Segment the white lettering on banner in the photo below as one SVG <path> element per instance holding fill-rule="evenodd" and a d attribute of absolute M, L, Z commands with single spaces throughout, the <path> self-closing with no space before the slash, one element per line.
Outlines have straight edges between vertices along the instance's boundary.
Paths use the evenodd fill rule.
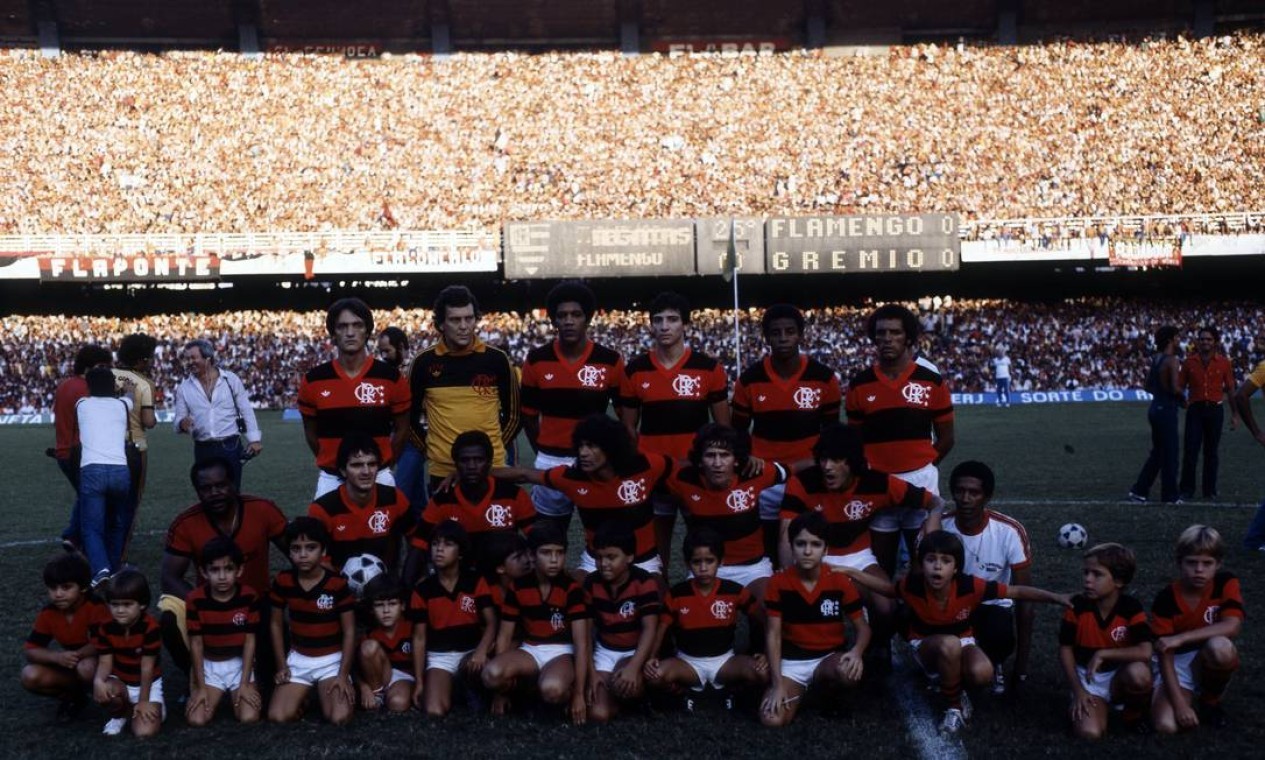
<path fill-rule="evenodd" d="M 1077 389 L 1066 390 L 1015 391 L 1011 393 L 1011 404 L 1041 404 L 1091 402 L 1150 402 L 1152 395 L 1141 389 Z M 989 405 L 997 403 L 997 394 L 993 391 L 979 393 L 952 393 L 952 403 L 956 406 Z"/>

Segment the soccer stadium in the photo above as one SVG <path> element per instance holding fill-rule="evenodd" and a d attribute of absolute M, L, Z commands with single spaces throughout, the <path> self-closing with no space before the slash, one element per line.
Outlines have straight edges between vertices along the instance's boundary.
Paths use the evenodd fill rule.
<path fill-rule="evenodd" d="M 7 458 L 0 565 L 7 573 L 0 725 L 15 757 L 754 757 L 1003 758 L 1022 754 L 1256 757 L 1265 738 L 1265 642 L 1251 608 L 1265 575 L 1265 300 L 1265 3 L 1261 0 L 894 0 L 0 0 L 0 446 Z"/>

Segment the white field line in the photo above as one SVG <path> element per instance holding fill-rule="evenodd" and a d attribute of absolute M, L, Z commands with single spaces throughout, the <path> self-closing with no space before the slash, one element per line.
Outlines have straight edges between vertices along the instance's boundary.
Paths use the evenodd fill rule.
<path fill-rule="evenodd" d="M 61 539 L 51 538 L 42 539 L 20 540 L 0 543 L 0 549 L 47 545 L 60 544 Z M 150 536 L 165 535 L 166 530 L 151 530 L 149 531 L 137 532 L 133 536 Z"/>
<path fill-rule="evenodd" d="M 913 667 L 903 645 L 894 641 L 891 653 L 892 659 L 892 672 L 887 681 L 888 692 L 894 699 L 901 714 L 908 739 L 920 760 L 967 760 L 968 754 L 959 737 L 941 734 L 938 729 L 937 717 L 920 686 L 921 677 Z"/>

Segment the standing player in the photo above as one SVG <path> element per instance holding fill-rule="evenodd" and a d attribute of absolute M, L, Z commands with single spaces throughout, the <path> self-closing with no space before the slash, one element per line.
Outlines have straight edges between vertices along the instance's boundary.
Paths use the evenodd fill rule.
<path fill-rule="evenodd" d="M 522 371 L 522 408 L 523 428 L 536 455 L 535 467 L 544 470 L 560 465 L 572 465 L 576 462 L 571 433 L 578 421 L 592 414 L 605 414 L 609 405 L 618 403 L 620 381 L 624 373 L 624 362 L 619 353 L 589 339 L 588 330 L 595 308 L 595 297 L 588 287 L 578 282 L 562 282 L 550 291 L 546 300 L 548 314 L 557 332 L 556 340 L 528 352 Z M 561 520 L 565 529 L 574 506 L 561 492 L 541 485 L 531 490 L 531 499 L 541 519 Z"/>
<path fill-rule="evenodd" d="M 877 349 L 877 362 L 852 378 L 844 401 L 848 423 L 861 429 L 865 444 L 865 455 L 871 468 L 897 477 L 939 496 L 938 464 L 954 446 L 954 415 L 949 385 L 937 371 L 914 359 L 914 349 L 921 331 L 917 316 L 901 305 L 886 304 L 869 314 L 865 330 Z M 911 508 L 883 511 L 871 524 L 874 552 L 882 569 L 892 578 L 896 568 L 898 548 L 902 535 L 911 550 L 925 515 Z"/>
<path fill-rule="evenodd" d="M 1011 375 L 1011 369 L 1012 363 L 1004 347 L 998 346 L 994 351 L 992 362 L 997 397 L 996 402 L 997 407 L 1010 407 Z"/>
<path fill-rule="evenodd" d="M 1202 496 L 1206 499 L 1215 499 L 1217 495 L 1217 478 L 1219 466 L 1219 446 L 1224 418 L 1223 399 L 1232 398 L 1235 390 L 1233 370 L 1228 358 L 1218 351 L 1220 335 L 1215 327 L 1205 326 L 1198 331 L 1196 352 L 1187 357 L 1180 367 L 1179 385 L 1187 390 L 1187 407 L 1184 440 L 1184 452 L 1179 489 L 1181 498 L 1190 499 L 1194 495 L 1196 467 L 1201 447 L 1204 455 L 1202 485 Z M 1230 403 L 1230 430 L 1236 430 L 1239 418 L 1238 410 Z"/>
<path fill-rule="evenodd" d="M 152 336 L 137 333 L 128 335 L 121 341 L 118 352 L 118 365 L 113 369 L 117 390 L 129 389 L 133 403 L 128 416 L 128 443 L 125 449 L 131 481 L 127 531 L 123 554 L 125 558 L 146 480 L 148 460 L 148 450 L 146 431 L 155 427 L 157 422 L 154 409 L 155 399 L 154 383 L 148 378 L 157 342 Z"/>
<path fill-rule="evenodd" d="M 1169 503 L 1181 503 L 1178 485 L 1179 444 L 1178 437 L 1178 413 L 1182 391 L 1180 365 L 1177 355 L 1179 348 L 1179 330 L 1173 325 L 1164 325 L 1157 330 L 1154 338 L 1157 352 L 1151 358 L 1145 388 L 1152 396 L 1147 415 L 1151 433 L 1151 446 L 1147 458 L 1127 496 L 1130 501 L 1144 503 L 1149 497 L 1150 489 L 1158 475 L 1161 481 L 1161 501 Z"/>
<path fill-rule="evenodd" d="M 659 293 L 648 307 L 654 344 L 650 351 L 639 355 L 627 364 L 620 388 L 620 417 L 642 451 L 667 456 L 674 460 L 686 460 L 694 434 L 709 420 L 729 425 L 728 379 L 721 364 L 714 358 L 692 350 L 684 341 L 686 326 L 691 322 L 691 310 L 688 301 L 677 293 Z M 669 557 L 677 505 L 665 493 L 658 493 L 653 496 L 654 530 L 659 556 Z"/>
<path fill-rule="evenodd" d="M 456 471 L 451 457 L 452 446 L 459 434 L 471 430 L 482 430 L 493 441 L 494 465 L 506 465 L 506 451 L 513 447 L 520 427 L 519 381 L 507 353 L 486 344 L 477 334 L 480 313 L 477 299 L 466 286 L 451 285 L 441 290 L 434 303 L 434 321 L 441 340 L 417 355 L 410 364 L 406 374 L 412 397 L 408 420 L 412 442 L 429 460 L 430 491 L 435 491 L 443 480 Z M 428 427 L 421 427 L 424 416 Z"/>
<path fill-rule="evenodd" d="M 951 473 L 949 485 L 956 509 L 942 520 L 943 529 L 958 536 L 964 547 L 964 572 L 984 580 L 1007 584 L 1030 585 L 1032 553 L 1025 527 L 1013 518 L 986 507 L 995 490 L 995 478 L 991 468 L 979 461 L 965 461 L 956 466 Z M 1003 663 L 1015 653 L 1011 684 L 1017 686 L 1027 679 L 1035 608 L 1028 601 L 1000 598 L 985 602 L 973 612 L 971 623 L 979 646 L 994 665 L 993 694 L 1002 694 L 1007 689 Z"/>
<path fill-rule="evenodd" d="M 733 391 L 733 427 L 744 432 L 754 422 L 751 450 L 756 457 L 777 462 L 791 470 L 796 463 L 811 464 L 813 445 L 824 425 L 838 421 L 842 399 L 839 382 L 832 369 L 800 352 L 805 320 L 799 309 L 789 304 L 778 304 L 767 308 L 762 318 L 762 332 L 770 354 L 743 371 Z M 765 553 L 771 557 L 777 557 L 778 515 L 785 487 L 779 484 L 768 488 L 760 494 L 759 512 L 764 528 Z"/>
<path fill-rule="evenodd" d="M 298 401 L 303 418 L 305 438 L 320 470 L 314 500 L 335 489 L 343 482 L 337 467 L 337 449 L 342 438 L 352 432 L 366 433 L 374 438 L 382 455 L 377 482 L 394 487 L 394 477 L 389 469 L 407 434 L 410 391 L 397 369 L 382 361 L 373 359 L 365 347 L 373 329 L 373 316 L 368 306 L 358 298 L 346 298 L 335 302 L 327 311 L 326 328 L 337 349 L 337 358 L 311 368 L 301 380 Z"/>

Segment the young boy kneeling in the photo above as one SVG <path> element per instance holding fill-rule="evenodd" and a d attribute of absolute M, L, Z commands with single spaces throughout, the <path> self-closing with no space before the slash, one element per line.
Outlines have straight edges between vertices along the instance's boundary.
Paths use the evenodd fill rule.
<path fill-rule="evenodd" d="M 67 720 L 78 714 L 87 703 L 97 667 L 96 651 L 91 644 L 97 626 L 111 619 L 109 611 L 90 591 L 91 570 L 86 559 L 78 553 L 62 553 L 44 565 L 43 580 L 48 592 L 49 603 L 38 613 L 24 647 L 27 663 L 21 671 L 21 685 L 29 692 L 59 700 L 58 720 Z"/>
<path fill-rule="evenodd" d="M 407 712 L 411 707 L 415 681 L 413 673 L 413 624 L 406 616 L 406 588 L 388 572 L 375 577 L 363 587 L 362 601 L 370 607 L 373 622 L 359 646 L 357 661 L 359 676 L 360 708 L 367 710 L 385 709 L 395 713 Z"/>
<path fill-rule="evenodd" d="M 259 616 L 259 600 L 254 590 L 239 583 L 244 567 L 242 551 L 227 536 L 219 536 L 207 542 L 202 551 L 199 571 L 206 584 L 192 590 L 186 598 L 186 619 L 192 663 L 190 674 L 190 695 L 186 709 L 187 720 L 191 726 L 203 726 L 209 723 L 224 695 L 230 693 L 235 717 L 242 723 L 253 723 L 259 720 L 262 710 L 262 699 L 253 677 Z"/>
<path fill-rule="evenodd" d="M 119 735 L 130 720 L 133 734 L 141 738 L 156 735 L 166 715 L 160 659 L 161 633 L 158 623 L 146 610 L 151 600 L 149 585 L 143 575 L 136 570 L 123 570 L 103 584 L 111 619 L 99 626 L 95 640 L 98 662 L 94 683 L 94 697 L 113 717 L 104 725 L 103 734 Z"/>

